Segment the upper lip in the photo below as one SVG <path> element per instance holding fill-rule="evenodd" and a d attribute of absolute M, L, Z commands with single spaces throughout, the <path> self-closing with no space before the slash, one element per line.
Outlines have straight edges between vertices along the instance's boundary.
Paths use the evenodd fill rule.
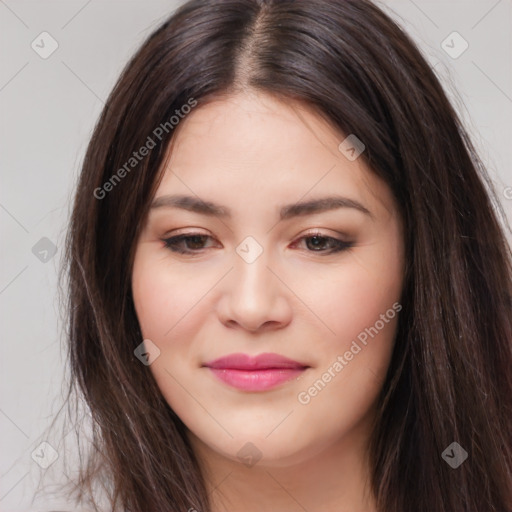
<path fill-rule="evenodd" d="M 224 356 L 202 365 L 214 369 L 225 369 L 244 370 L 249 371 L 253 370 L 276 369 L 301 369 L 309 367 L 307 365 L 274 353 L 263 353 L 256 356 L 252 356 L 241 353 L 237 353 Z"/>

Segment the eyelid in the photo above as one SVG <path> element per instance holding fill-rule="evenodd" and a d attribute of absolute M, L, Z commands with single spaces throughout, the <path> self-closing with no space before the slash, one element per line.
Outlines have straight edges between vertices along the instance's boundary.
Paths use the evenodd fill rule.
<path fill-rule="evenodd" d="M 349 241 L 348 235 L 338 232 L 333 232 L 336 234 L 329 234 L 320 228 L 312 228 L 301 234 L 295 239 L 298 239 L 309 236 L 316 236 L 328 238 L 339 238 L 341 237 L 347 239 L 341 241 Z"/>
<path fill-rule="evenodd" d="M 162 238 L 162 240 L 166 240 L 177 237 L 182 236 L 186 237 L 189 236 L 207 236 L 213 239 L 216 238 L 209 233 L 205 233 L 201 231 L 201 228 L 183 228 L 174 232 L 166 233 Z M 348 239 L 346 240 L 342 239 L 341 241 L 349 242 L 348 235 L 341 233 L 337 232 L 333 235 L 326 233 L 320 228 L 310 228 L 305 232 L 300 234 L 296 237 L 294 241 L 300 240 L 301 238 L 311 236 L 315 236 L 327 238 L 336 238 L 340 237 Z"/>
<path fill-rule="evenodd" d="M 165 233 L 162 238 L 171 238 L 184 235 L 189 236 L 198 235 L 211 236 L 210 232 L 203 232 L 201 228 L 192 227 L 188 228 L 183 228 L 175 230 L 170 231 Z"/>

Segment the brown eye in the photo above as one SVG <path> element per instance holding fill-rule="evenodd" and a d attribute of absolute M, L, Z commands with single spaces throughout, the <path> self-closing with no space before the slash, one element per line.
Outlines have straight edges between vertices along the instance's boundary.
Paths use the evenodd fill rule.
<path fill-rule="evenodd" d="M 205 249 L 204 245 L 207 239 L 211 238 L 210 236 L 196 233 L 189 234 L 185 234 L 163 240 L 166 248 L 170 249 L 171 251 L 183 254 L 190 254 Z"/>
<path fill-rule="evenodd" d="M 326 254 L 330 254 L 346 250 L 353 246 L 354 242 L 348 242 L 331 237 L 321 235 L 319 232 L 314 234 L 310 234 L 300 238 L 298 242 L 305 240 L 307 249 L 311 252 L 316 252 Z"/>

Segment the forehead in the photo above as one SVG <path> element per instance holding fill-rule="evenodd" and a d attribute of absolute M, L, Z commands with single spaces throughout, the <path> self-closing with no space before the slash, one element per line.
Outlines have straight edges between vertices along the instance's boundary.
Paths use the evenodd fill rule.
<path fill-rule="evenodd" d="M 298 160 L 303 154 L 301 147 L 323 146 L 337 147 L 337 141 L 343 136 L 340 132 L 336 132 L 308 106 L 295 100 L 278 99 L 269 95 L 253 91 L 235 94 L 212 101 L 192 111 L 182 122 L 178 128 L 173 145 L 172 164 L 177 166 L 185 157 L 189 158 L 193 155 L 195 159 L 221 159 L 228 163 L 239 166 L 242 159 L 248 165 L 257 165 L 264 162 L 279 161 L 292 162 Z"/>
<path fill-rule="evenodd" d="M 209 198 L 213 195 L 225 204 L 238 202 L 241 207 L 249 200 L 284 202 L 296 201 L 306 195 L 323 195 L 335 191 L 371 203 L 378 203 L 388 211 L 393 208 L 391 195 L 385 184 L 366 166 L 361 158 L 350 161 L 337 148 L 347 136 L 329 123 L 305 102 L 280 99 L 258 92 L 244 92 L 217 99 L 196 108 L 179 123 L 171 143 L 163 177 L 157 195 L 172 193 L 190 193 Z"/>

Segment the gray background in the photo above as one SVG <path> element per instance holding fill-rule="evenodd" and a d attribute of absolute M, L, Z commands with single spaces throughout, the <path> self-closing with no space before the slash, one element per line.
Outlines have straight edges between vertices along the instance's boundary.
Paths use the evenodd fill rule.
<path fill-rule="evenodd" d="M 62 350 L 63 328 L 57 294 L 57 276 L 72 193 L 87 143 L 104 101 L 125 63 L 144 39 L 181 2 L 96 0 L 88 1 L 28 1 L 0 0 L 0 32 L 1 56 L 0 83 L 1 135 L 0 158 L 1 163 L 0 224 L 2 243 L 0 274 L 0 311 L 2 322 L 0 406 L 0 507 L 1 511 L 41 510 L 62 504 L 47 497 L 36 508 L 29 505 L 38 478 L 43 471 L 30 456 L 46 439 L 45 432 L 61 401 L 61 386 L 65 376 Z M 382 4 L 416 40 L 440 77 L 450 98 L 462 116 L 489 171 L 508 219 L 512 224 L 512 18 L 512 0 L 446 1 L 396 0 Z M 448 55 L 440 44 L 455 30 L 469 43 L 468 49 L 456 59 Z M 32 42 L 49 49 L 49 39 L 42 44 L 40 34 L 47 31 L 59 44 L 57 50 L 45 60 L 30 46 Z M 453 51 L 460 50 L 462 42 L 452 37 L 447 40 Z M 59 464 L 49 468 L 55 481 L 59 482 Z"/>

